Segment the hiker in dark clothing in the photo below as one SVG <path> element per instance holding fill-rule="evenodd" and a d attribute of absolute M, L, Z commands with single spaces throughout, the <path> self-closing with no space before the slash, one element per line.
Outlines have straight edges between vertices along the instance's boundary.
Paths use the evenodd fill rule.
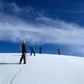
<path fill-rule="evenodd" d="M 32 54 L 33 53 L 35 57 L 34 46 L 35 45 L 30 46 L 31 48 L 31 52 L 30 57 Z"/>
<path fill-rule="evenodd" d="M 39 51 L 40 49 L 40 54 L 42 54 L 42 47 L 40 45 Z"/>
<path fill-rule="evenodd" d="M 27 50 L 25 45 L 25 41 L 23 41 L 22 48 L 22 58 L 21 56 L 19 64 L 21 64 L 22 59 L 24 59 L 24 64 L 26 64 L 26 60 L 25 55 L 27 53 L 26 49 Z"/>

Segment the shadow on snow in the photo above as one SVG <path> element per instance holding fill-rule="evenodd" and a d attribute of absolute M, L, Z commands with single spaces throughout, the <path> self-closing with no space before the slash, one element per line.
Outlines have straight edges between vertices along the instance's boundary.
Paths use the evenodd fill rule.
<path fill-rule="evenodd" d="M 0 65 L 15 65 L 20 63 L 0 63 Z"/>

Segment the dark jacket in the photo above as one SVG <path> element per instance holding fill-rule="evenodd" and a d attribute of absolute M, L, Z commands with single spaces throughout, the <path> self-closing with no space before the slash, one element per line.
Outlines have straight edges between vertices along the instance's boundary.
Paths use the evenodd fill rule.
<path fill-rule="evenodd" d="M 41 50 L 39 51 L 42 51 L 42 47 L 38 48 Z"/>
<path fill-rule="evenodd" d="M 60 51 L 60 49 L 56 49 L 58 50 L 59 53 Z"/>
<path fill-rule="evenodd" d="M 27 51 L 25 44 L 23 42 L 22 47 L 22 52 L 27 52 L 26 49 Z"/>

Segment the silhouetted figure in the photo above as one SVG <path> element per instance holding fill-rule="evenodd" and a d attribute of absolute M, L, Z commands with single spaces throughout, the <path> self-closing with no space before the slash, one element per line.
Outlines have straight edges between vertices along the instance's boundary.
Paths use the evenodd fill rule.
<path fill-rule="evenodd" d="M 42 47 L 40 45 L 39 51 L 40 49 L 40 54 L 42 54 Z"/>
<path fill-rule="evenodd" d="M 35 57 L 34 46 L 35 45 L 30 46 L 31 48 L 31 52 L 30 57 L 32 54 L 33 53 Z"/>
<path fill-rule="evenodd" d="M 25 41 L 24 40 L 22 46 L 21 44 L 22 55 L 20 59 L 19 65 L 20 64 L 21 64 L 23 58 L 24 60 L 24 64 L 26 64 L 25 52 L 26 53 L 27 53 L 26 49 L 27 50 L 25 45 Z"/>
<path fill-rule="evenodd" d="M 58 49 L 58 53 L 60 56 L 60 49 L 58 47 L 57 51 Z"/>

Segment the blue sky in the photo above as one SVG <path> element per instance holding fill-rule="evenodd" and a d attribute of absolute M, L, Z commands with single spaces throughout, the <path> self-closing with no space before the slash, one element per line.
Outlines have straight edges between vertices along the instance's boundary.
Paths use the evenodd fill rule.
<path fill-rule="evenodd" d="M 43 53 L 56 54 L 57 52 L 57 48 L 59 48 L 61 49 L 61 53 L 62 55 L 66 55 L 83 56 L 84 54 L 84 1 L 82 0 L 43 0 L 0 0 L 0 45 L 1 43 L 0 49 L 0 53 L 17 53 L 22 52 L 19 50 L 19 46 L 22 42 L 24 40 L 26 41 L 26 45 L 29 53 L 30 51 L 30 50 L 29 46 L 33 44 L 34 44 L 35 48 L 35 52 L 37 53 L 39 52 L 39 48 L 41 45 L 43 49 Z"/>

